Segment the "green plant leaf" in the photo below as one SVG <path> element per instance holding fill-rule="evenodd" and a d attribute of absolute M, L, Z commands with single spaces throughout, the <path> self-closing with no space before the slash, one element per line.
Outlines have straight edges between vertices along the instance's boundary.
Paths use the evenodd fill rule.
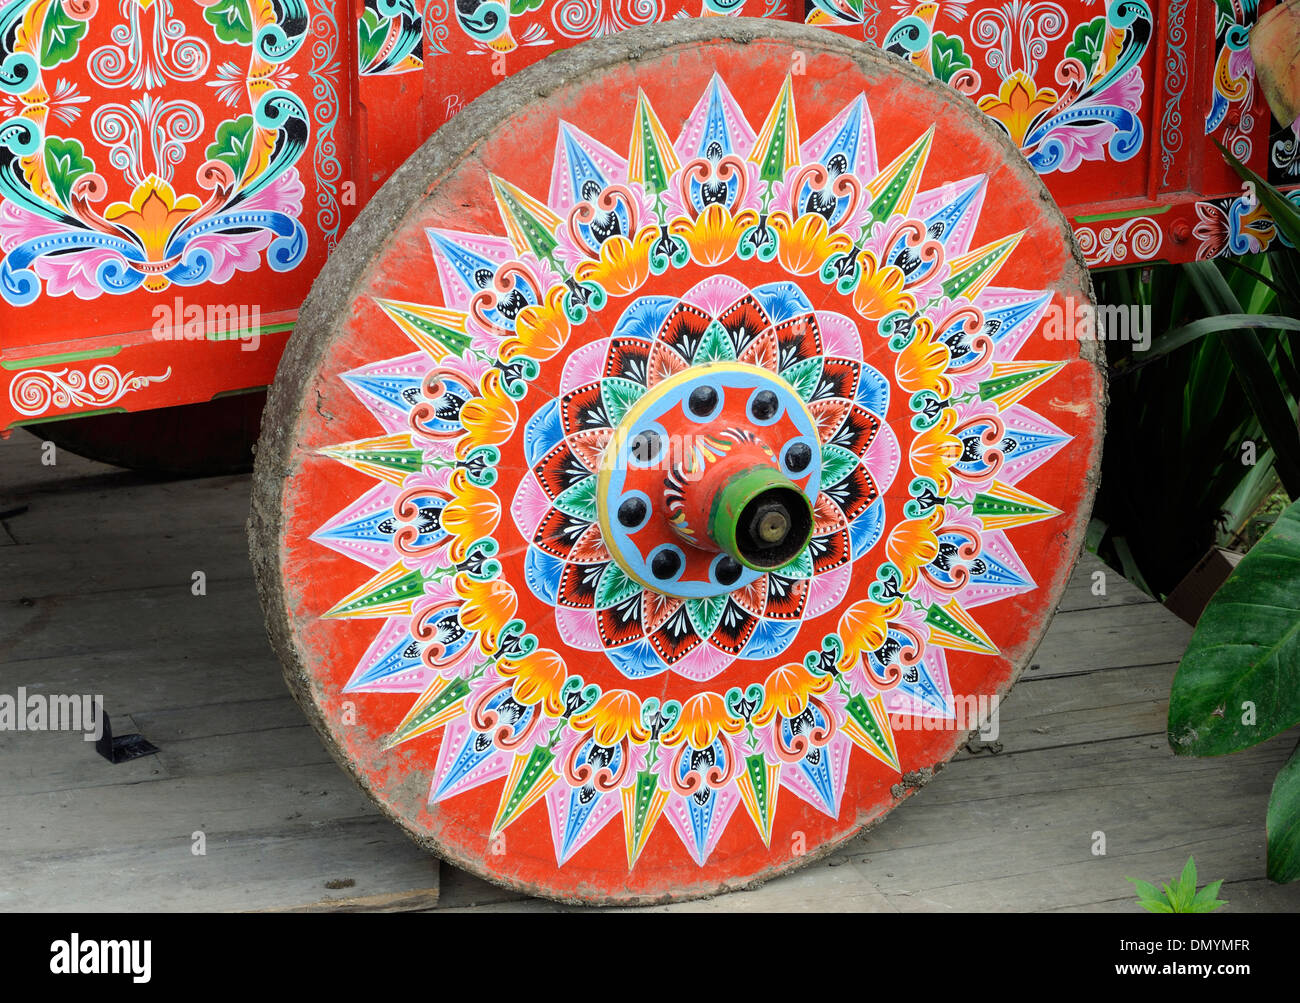
<path fill-rule="evenodd" d="M 1147 352 L 1138 366 L 1144 365 L 1207 335 L 1227 332 L 1246 331 L 1262 328 L 1300 331 L 1300 319 L 1268 314 L 1234 313 L 1202 318 L 1169 331 L 1160 337 Z"/>
<path fill-rule="evenodd" d="M 1300 877 L 1300 746 L 1275 778 L 1269 801 L 1266 818 L 1267 840 L 1267 874 L 1271 880 L 1281 883 L 1293 881 Z"/>
<path fill-rule="evenodd" d="M 1217 897 L 1223 881 L 1220 879 L 1207 885 L 1195 894 L 1190 908 L 1190 912 L 1211 912 L 1227 904 L 1226 900 L 1219 900 Z"/>
<path fill-rule="evenodd" d="M 1244 180 L 1254 184 L 1257 198 L 1272 217 L 1279 231 L 1291 245 L 1300 247 L 1300 210 L 1277 189 L 1243 163 L 1215 139 L 1215 144 L 1234 171 Z"/>
<path fill-rule="evenodd" d="M 1166 900 L 1163 892 L 1151 883 L 1126 876 L 1125 880 L 1134 884 L 1140 900 L 1145 900 L 1165 902 Z"/>
<path fill-rule="evenodd" d="M 1256 332 L 1252 330 L 1222 341 L 1234 370 L 1269 443 L 1274 448 L 1278 473 L 1291 499 L 1300 498 L 1300 433 L 1290 406 Z M 1212 261 L 1187 263 L 1185 270 L 1199 297 L 1211 313 L 1242 313 L 1241 305 L 1222 274 Z"/>
<path fill-rule="evenodd" d="M 1163 899 L 1159 900 L 1144 899 L 1139 901 L 1139 905 L 1151 912 L 1156 913 L 1172 913 L 1176 910 Z"/>
<path fill-rule="evenodd" d="M 1244 558 L 1205 608 L 1172 685 L 1168 723 L 1168 740 L 1175 753 L 1186 755 L 1220 755 L 1253 746 L 1300 722 L 1300 500 L 1285 510 L 1267 533 Z"/>

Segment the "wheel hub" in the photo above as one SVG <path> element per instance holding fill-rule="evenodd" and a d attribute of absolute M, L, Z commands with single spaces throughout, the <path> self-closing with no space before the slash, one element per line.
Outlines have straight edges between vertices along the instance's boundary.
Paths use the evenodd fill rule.
<path fill-rule="evenodd" d="M 813 528 L 813 503 L 821 483 L 816 421 L 788 383 L 762 367 L 732 362 L 693 366 L 660 383 L 625 414 L 604 454 L 597 489 L 597 511 L 611 555 L 623 572 L 645 587 L 679 598 L 700 598 L 744 588 L 764 573 L 794 560 L 808 544 Z"/>

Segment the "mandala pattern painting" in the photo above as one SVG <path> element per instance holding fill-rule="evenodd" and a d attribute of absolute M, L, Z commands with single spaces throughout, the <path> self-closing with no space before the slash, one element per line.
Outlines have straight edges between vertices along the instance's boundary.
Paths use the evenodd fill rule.
<path fill-rule="evenodd" d="M 846 838 L 922 783 L 1023 667 L 1078 547 L 1099 438 L 1100 375 L 1087 350 L 1042 336 L 1043 318 L 1088 288 L 1032 170 L 1005 166 L 1008 140 L 917 72 L 892 60 L 852 64 L 830 40 L 802 74 L 770 74 L 791 59 L 775 42 L 732 48 L 722 42 L 656 54 L 655 72 L 599 67 L 526 115 L 509 114 L 473 164 L 459 168 L 415 208 L 365 276 L 321 362 L 295 446 L 282 568 L 295 644 L 321 666 L 304 685 L 345 762 L 416 837 L 488 877 L 553 895 L 577 886 L 600 898 L 645 900 L 759 878 Z M 295 568 L 333 592 L 294 590 Z M 888 96 L 905 85 L 917 100 L 902 108 Z"/>

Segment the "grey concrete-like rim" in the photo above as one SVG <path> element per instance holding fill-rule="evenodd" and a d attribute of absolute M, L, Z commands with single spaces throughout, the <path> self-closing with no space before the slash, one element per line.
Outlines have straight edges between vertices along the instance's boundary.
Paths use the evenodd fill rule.
<path fill-rule="evenodd" d="M 363 287 L 390 238 L 402 229 L 417 207 L 508 119 L 555 90 L 629 62 L 661 57 L 668 51 L 724 40 L 743 45 L 758 41 L 780 43 L 813 54 L 820 52 L 850 59 L 869 80 L 883 72 L 912 74 L 917 92 L 927 92 L 953 116 L 964 116 L 1017 171 L 1036 198 L 1041 212 L 1071 250 L 1077 275 L 1064 270 L 1061 281 L 1076 279 L 1079 290 L 1091 302 L 1092 286 L 1069 224 L 1016 145 L 965 98 L 927 74 L 873 47 L 822 29 L 752 18 L 706 18 L 675 21 L 633 29 L 556 53 L 510 77 L 452 117 L 399 168 L 358 216 L 316 279 L 281 360 L 263 419 L 257 451 L 249 523 L 250 553 L 271 644 L 282 661 L 286 683 L 332 756 L 382 810 L 423 848 L 488 881 L 518 891 L 569 903 L 639 905 L 694 898 L 754 887 L 771 878 L 816 861 L 877 824 L 944 766 L 946 759 L 908 773 L 893 790 L 895 804 L 884 813 L 797 858 L 782 860 L 760 872 L 706 888 L 692 887 L 683 892 L 594 899 L 556 889 L 507 880 L 410 827 L 352 763 L 320 712 L 312 693 L 312 674 L 290 623 L 282 576 L 284 509 L 294 485 L 296 442 L 294 435 L 300 416 L 316 406 L 312 383 L 327 350 L 344 328 L 353 299 Z M 1062 541 L 1067 550 L 1057 580 L 1047 587 L 1058 601 L 1082 548 L 1085 524 L 1098 485 L 1104 421 L 1099 420 L 1096 442 L 1079 495 L 1079 519 Z M 1099 419 L 1105 417 L 1105 352 L 1096 341 L 1079 341 L 1080 357 L 1097 372 L 1103 400 L 1098 401 Z M 1051 620 L 1045 616 L 1012 666 L 1009 682 L 996 694 L 1002 699 L 1027 666 Z M 975 732 L 959 736 L 953 754 Z"/>

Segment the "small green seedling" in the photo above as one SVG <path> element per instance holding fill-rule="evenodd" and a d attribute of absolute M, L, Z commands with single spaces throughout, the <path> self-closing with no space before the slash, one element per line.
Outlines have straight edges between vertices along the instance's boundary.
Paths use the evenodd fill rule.
<path fill-rule="evenodd" d="M 1171 884 L 1164 884 L 1161 890 L 1147 882 L 1132 878 L 1125 878 L 1135 885 L 1141 906 L 1152 913 L 1199 913 L 1212 912 L 1228 903 L 1217 897 L 1223 880 L 1214 881 L 1197 892 L 1197 875 L 1194 857 L 1190 857 L 1180 877 Z"/>

